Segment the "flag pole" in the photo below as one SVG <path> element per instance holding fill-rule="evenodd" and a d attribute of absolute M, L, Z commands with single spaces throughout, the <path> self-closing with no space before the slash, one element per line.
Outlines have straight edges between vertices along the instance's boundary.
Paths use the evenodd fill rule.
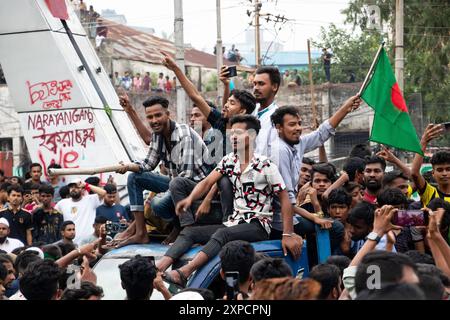
<path fill-rule="evenodd" d="M 374 68 L 377 61 L 382 48 L 384 47 L 385 42 L 383 41 L 379 47 L 375 57 L 366 76 L 360 89 L 357 95 L 359 96 L 363 93 L 362 92 L 366 86 L 370 76 Z"/>

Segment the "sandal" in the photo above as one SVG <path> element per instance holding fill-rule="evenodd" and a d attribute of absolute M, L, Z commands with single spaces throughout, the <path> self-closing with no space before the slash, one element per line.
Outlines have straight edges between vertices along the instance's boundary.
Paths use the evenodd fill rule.
<path fill-rule="evenodd" d="M 178 288 L 182 289 L 186 288 L 186 287 L 188 280 L 184 274 L 178 269 L 173 270 L 173 271 L 177 272 L 180 278 L 181 282 L 181 283 L 175 281 L 175 280 L 168 272 L 164 272 L 163 276 L 164 281 L 170 284 L 174 285 Z"/>

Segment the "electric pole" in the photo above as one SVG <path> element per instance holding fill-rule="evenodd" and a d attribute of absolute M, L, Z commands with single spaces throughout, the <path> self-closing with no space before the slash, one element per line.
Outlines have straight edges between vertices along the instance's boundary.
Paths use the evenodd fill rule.
<path fill-rule="evenodd" d="M 174 31 L 176 52 L 175 53 L 175 59 L 178 66 L 185 74 L 184 48 L 183 25 L 183 21 L 182 0 L 174 0 Z M 176 89 L 177 95 L 177 123 L 186 123 L 186 97 L 185 92 L 181 86 L 178 80 Z"/>
<path fill-rule="evenodd" d="M 404 0 L 396 0 L 396 8 L 395 6 L 396 11 L 395 28 L 395 73 L 396 79 L 401 91 L 403 92 L 404 86 L 404 79 L 403 75 L 404 67 L 404 49 L 403 45 L 404 17 Z"/>
<path fill-rule="evenodd" d="M 217 73 L 219 74 L 221 67 L 223 63 L 222 47 L 221 30 L 221 5 L 220 0 L 216 0 L 216 5 L 217 27 L 217 33 L 216 54 L 216 65 Z M 217 105 L 221 105 L 221 100 L 223 93 L 221 82 L 218 74 L 217 79 Z"/>
<path fill-rule="evenodd" d="M 254 21 L 255 27 L 255 63 L 256 67 L 259 67 L 261 63 L 260 48 L 260 24 L 259 19 L 260 15 L 260 11 L 262 4 L 258 1 L 260 0 L 255 0 L 255 23 Z"/>

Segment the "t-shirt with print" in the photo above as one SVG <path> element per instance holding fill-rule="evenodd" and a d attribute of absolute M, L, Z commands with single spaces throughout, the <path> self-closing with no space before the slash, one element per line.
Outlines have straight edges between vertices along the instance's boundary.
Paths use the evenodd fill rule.
<path fill-rule="evenodd" d="M 75 224 L 75 228 L 76 236 L 74 240 L 75 243 L 79 243 L 80 240 L 87 237 L 93 233 L 93 225 L 95 220 L 96 214 L 96 210 L 101 204 L 99 197 L 96 193 L 91 195 L 86 195 L 81 198 L 81 200 L 75 202 L 71 198 L 67 199 L 63 199 L 56 204 L 55 209 L 62 213 L 64 218 L 64 221 L 69 220 L 73 221 Z"/>
<path fill-rule="evenodd" d="M 233 186 L 234 200 L 234 205 L 233 214 L 229 216 L 228 221 L 224 222 L 224 225 L 229 226 L 237 225 L 243 221 L 248 222 L 255 218 L 259 220 L 269 235 L 273 215 L 272 202 L 273 198 L 286 188 L 283 180 L 276 165 L 265 156 L 254 154 L 249 164 L 241 174 L 239 156 L 231 152 L 220 161 L 215 170 L 224 175 L 228 176 Z"/>
<path fill-rule="evenodd" d="M 101 216 L 105 217 L 108 221 L 116 222 L 120 222 L 121 219 L 126 219 L 128 222 L 130 219 L 127 212 L 126 211 L 125 207 L 119 204 L 115 204 L 114 206 L 109 207 L 103 204 L 96 209 L 96 217 Z"/>
<path fill-rule="evenodd" d="M 61 239 L 61 228 L 64 218 L 62 214 L 53 208 L 49 211 L 45 211 L 43 208 L 39 208 L 33 212 L 33 241 L 35 242 L 42 241 L 48 244 L 53 243 Z"/>
<path fill-rule="evenodd" d="M 428 205 L 432 199 L 436 198 L 441 198 L 446 201 L 450 203 L 450 194 L 446 194 L 442 192 L 435 187 L 430 184 L 427 181 L 425 189 L 423 191 L 419 190 L 420 198 L 424 206 L 428 206 Z"/>
<path fill-rule="evenodd" d="M 0 218 L 4 218 L 8 220 L 10 231 L 8 237 L 17 239 L 21 241 L 25 244 L 27 244 L 27 230 L 33 230 L 32 219 L 32 215 L 27 210 L 21 209 L 15 213 L 10 209 L 4 209 L 0 211 Z"/>

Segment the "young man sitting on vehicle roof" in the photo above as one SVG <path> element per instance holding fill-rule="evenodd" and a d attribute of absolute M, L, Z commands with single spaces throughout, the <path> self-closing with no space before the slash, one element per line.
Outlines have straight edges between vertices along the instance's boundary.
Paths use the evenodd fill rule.
<path fill-rule="evenodd" d="M 165 274 L 165 280 L 183 287 L 187 284 L 187 279 L 192 273 L 218 254 L 223 246 L 227 243 L 234 240 L 244 240 L 250 242 L 268 240 L 271 230 L 270 226 L 273 214 L 272 201 L 275 195 L 279 195 L 283 216 L 283 229 L 282 244 L 285 255 L 289 250 L 296 260 L 300 255 L 302 243 L 302 238 L 293 232 L 292 217 L 292 207 L 282 178 L 276 165 L 267 158 L 254 153 L 254 142 L 260 128 L 260 123 L 255 117 L 248 115 L 239 115 L 231 118 L 231 139 L 234 151 L 223 158 L 214 170 L 203 181 L 198 184 L 187 198 L 177 203 L 176 208 L 177 215 L 185 212 L 195 200 L 200 198 L 205 193 L 223 176 L 228 176 L 234 187 L 234 212 L 223 225 L 215 225 L 193 226 L 184 228 L 175 242 L 157 263 L 157 268 L 161 271 L 166 270 L 173 262 L 184 254 L 195 243 L 206 244 L 187 265 Z"/>

